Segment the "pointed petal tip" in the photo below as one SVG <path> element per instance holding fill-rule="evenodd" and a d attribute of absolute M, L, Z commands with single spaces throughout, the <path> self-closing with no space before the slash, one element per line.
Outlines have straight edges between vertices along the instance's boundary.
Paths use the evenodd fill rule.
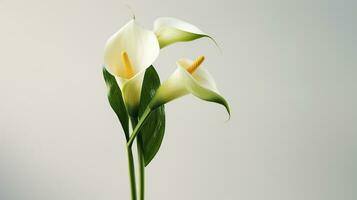
<path fill-rule="evenodd" d="M 228 119 L 224 120 L 227 122 L 231 119 L 231 111 L 229 106 L 227 102 L 222 96 L 218 95 L 213 98 L 211 99 L 206 99 L 206 101 L 208 101 L 220 104 L 221 105 L 224 107 L 228 115 Z"/>
<path fill-rule="evenodd" d="M 220 104 L 225 108 L 228 115 L 228 119 L 225 120 L 225 122 L 228 122 L 231 118 L 231 113 L 229 105 L 227 101 L 222 97 L 221 97 L 219 101 L 215 101 Z"/>
<path fill-rule="evenodd" d="M 228 103 L 226 102 L 227 103 L 223 106 L 225 107 L 228 114 L 228 120 L 227 118 L 225 122 L 228 122 L 231 118 L 231 113 Z"/>
<path fill-rule="evenodd" d="M 132 20 L 135 20 L 136 18 L 135 13 L 132 8 L 129 4 L 124 4 L 124 5 L 129 11 L 131 15 Z"/>
<path fill-rule="evenodd" d="M 223 53 L 222 49 L 218 42 L 211 36 L 207 35 L 203 36 L 206 37 L 210 39 L 214 44 L 220 53 L 221 55 Z"/>

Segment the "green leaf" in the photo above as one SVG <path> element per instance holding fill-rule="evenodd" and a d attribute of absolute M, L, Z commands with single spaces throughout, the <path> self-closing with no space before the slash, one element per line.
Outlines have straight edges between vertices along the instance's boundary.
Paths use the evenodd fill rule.
<path fill-rule="evenodd" d="M 118 117 L 124 131 L 127 142 L 129 139 L 129 119 L 127 111 L 123 100 L 122 95 L 120 88 L 117 83 L 115 77 L 108 72 L 104 66 L 103 69 L 103 74 L 106 84 L 108 90 L 107 95 L 110 105 Z"/>
<path fill-rule="evenodd" d="M 165 110 L 163 105 L 152 111 L 152 112 L 147 119 L 140 132 L 138 137 L 141 137 L 142 144 L 145 163 L 145 166 L 147 166 L 155 156 L 158 151 L 160 147 L 164 136 L 165 128 Z M 139 117 L 141 117 L 151 100 L 154 96 L 157 90 L 160 85 L 160 79 L 156 71 L 152 65 L 145 72 L 141 94 L 139 110 Z"/>

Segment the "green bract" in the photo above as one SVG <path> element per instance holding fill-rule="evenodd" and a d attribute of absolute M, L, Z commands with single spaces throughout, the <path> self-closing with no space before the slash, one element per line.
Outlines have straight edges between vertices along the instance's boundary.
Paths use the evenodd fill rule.
<path fill-rule="evenodd" d="M 123 101 L 122 94 L 120 89 L 115 79 L 115 77 L 108 72 L 104 66 L 103 68 L 103 75 L 108 89 L 107 94 L 109 102 L 113 110 L 116 114 L 118 118 L 119 119 L 125 134 L 126 140 L 130 139 L 129 138 L 129 119 L 127 111 Z"/>
<path fill-rule="evenodd" d="M 145 166 L 149 164 L 154 157 L 158 151 L 161 145 L 164 136 L 165 128 L 165 112 L 164 105 L 163 105 L 154 110 L 147 119 L 141 130 L 139 136 L 142 143 L 142 147 L 144 156 Z M 139 110 L 139 119 L 143 115 L 148 105 L 151 101 L 160 85 L 160 79 L 154 67 L 151 67 L 146 70 L 142 88 L 140 105 Z"/>

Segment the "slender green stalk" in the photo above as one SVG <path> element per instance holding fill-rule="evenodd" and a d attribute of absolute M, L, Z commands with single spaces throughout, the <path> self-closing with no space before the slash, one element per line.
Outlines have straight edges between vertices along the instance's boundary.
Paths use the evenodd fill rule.
<path fill-rule="evenodd" d="M 131 193 L 131 200 L 137 200 L 136 185 L 135 169 L 134 164 L 132 149 L 128 146 L 127 147 L 128 160 L 129 172 L 130 183 Z"/>
<path fill-rule="evenodd" d="M 142 126 L 145 122 L 145 121 L 150 114 L 151 113 L 151 109 L 152 108 L 148 107 L 147 108 L 144 112 L 142 116 L 141 115 L 140 119 L 136 125 L 131 135 L 130 134 L 130 138 L 128 142 L 127 141 L 127 146 L 131 148 L 133 142 L 140 131 L 142 127 Z"/>
<path fill-rule="evenodd" d="M 144 200 L 145 198 L 145 163 L 143 151 L 143 143 L 141 135 L 137 135 L 137 151 L 138 155 L 139 171 L 139 200 Z M 134 127 L 136 127 L 138 122 L 138 120 L 134 118 L 131 118 L 133 128 Z"/>
<path fill-rule="evenodd" d="M 133 118 L 131 119 L 133 127 L 135 127 L 130 137 L 129 141 L 127 141 L 128 162 L 129 166 L 130 185 L 131 187 L 131 199 L 133 200 L 137 200 L 136 185 L 136 180 L 134 163 L 132 151 L 132 144 L 139 132 L 146 119 L 149 115 L 151 112 L 151 110 L 149 106 L 144 112 L 138 123 L 137 119 Z M 145 178 L 144 169 L 145 166 L 142 152 L 142 148 L 140 147 L 140 151 L 138 151 L 139 162 L 140 168 L 139 167 L 140 177 L 140 199 L 143 200 L 144 196 L 144 182 Z M 140 145 L 142 144 L 142 141 L 140 141 Z"/>
<path fill-rule="evenodd" d="M 140 184 L 140 189 L 139 198 L 140 200 L 144 200 L 145 198 L 145 163 L 144 156 L 143 152 L 142 139 L 141 135 L 138 135 L 137 138 L 137 146 L 138 154 L 139 170 L 139 174 L 140 180 L 139 178 Z"/>

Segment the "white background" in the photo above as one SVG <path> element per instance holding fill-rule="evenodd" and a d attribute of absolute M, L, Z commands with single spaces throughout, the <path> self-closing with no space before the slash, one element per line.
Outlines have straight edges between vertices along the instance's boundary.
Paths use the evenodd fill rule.
<path fill-rule="evenodd" d="M 202 54 L 207 58 L 204 65 L 213 75 L 221 92 L 231 104 L 232 119 L 226 123 L 227 116 L 223 108 L 215 104 L 203 102 L 191 96 L 184 97 L 167 105 L 167 128 L 161 151 L 147 169 L 147 200 L 173 200 L 194 199 L 217 200 L 349 200 L 357 198 L 356 147 L 357 120 L 356 15 L 357 6 L 355 1 L 331 1 L 319 0 L 307 1 L 260 0 L 246 1 L 236 0 L 124 1 L 114 0 L 92 1 L 84 0 L 40 1 L 0 0 L 0 200 L 129 200 L 129 184 L 124 138 L 119 124 L 106 99 L 106 89 L 101 72 L 104 44 L 108 38 L 132 17 L 125 5 L 130 5 L 139 23 L 150 30 L 156 17 L 170 16 L 187 20 L 213 36 L 221 46 L 223 54 L 207 39 L 173 45 L 163 49 L 155 64 L 163 80 L 175 69 L 175 60 L 185 57 L 192 59 Z"/>

